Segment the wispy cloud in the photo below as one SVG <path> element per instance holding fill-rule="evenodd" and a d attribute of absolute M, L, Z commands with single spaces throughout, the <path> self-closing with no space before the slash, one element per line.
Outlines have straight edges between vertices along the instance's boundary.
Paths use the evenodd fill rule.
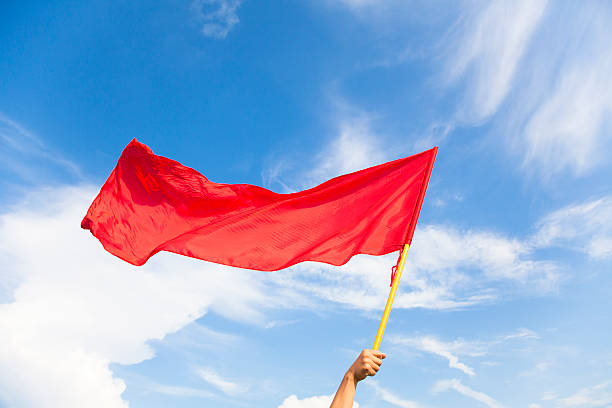
<path fill-rule="evenodd" d="M 433 335 L 392 335 L 387 338 L 387 342 L 401 350 L 407 347 L 442 357 L 446 359 L 450 368 L 458 369 L 471 377 L 476 374 L 474 368 L 459 360 L 466 357 L 477 358 L 482 358 L 493 352 L 497 348 L 502 347 L 507 347 L 508 343 L 539 339 L 537 333 L 525 328 L 521 328 L 508 334 L 503 334 L 487 340 L 476 340 L 470 341 L 462 339 L 458 339 L 451 341 L 444 341 Z M 494 366 L 500 364 L 494 362 L 484 361 L 480 365 Z"/>
<path fill-rule="evenodd" d="M 70 178 L 80 180 L 82 176 L 79 166 L 48 146 L 36 135 L 17 122 L 0 113 L 0 173 L 5 172 L 13 178 L 17 177 L 22 182 L 30 184 L 48 184 L 52 174 L 61 174 Z M 45 183 L 40 182 L 45 179 Z"/>
<path fill-rule="evenodd" d="M 243 0 L 194 0 L 190 6 L 193 11 L 196 19 L 201 25 L 201 31 L 206 36 L 223 40 L 239 21 L 237 11 Z"/>
<path fill-rule="evenodd" d="M 449 136 L 456 126 L 453 122 L 437 122 L 429 125 L 422 133 L 420 137 L 418 137 L 414 144 L 414 151 L 422 151 L 430 148 L 433 146 L 440 144 Z"/>
<path fill-rule="evenodd" d="M 560 246 L 568 248 L 581 250 L 593 258 L 600 259 L 612 257 L 612 196 L 605 196 L 600 198 L 576 204 L 569 205 L 553 212 L 541 219 L 536 226 L 536 232 L 533 238 L 534 245 L 541 247 Z"/>
<path fill-rule="evenodd" d="M 473 349 L 472 353 L 477 353 L 478 346 L 474 344 L 469 344 L 461 340 L 457 340 L 450 343 L 444 342 L 432 336 L 405 337 L 394 336 L 388 339 L 391 344 L 412 347 L 422 351 L 434 354 L 442 357 L 448 360 L 450 368 L 454 368 L 459 370 L 470 376 L 475 374 L 474 369 L 459 361 L 459 357 L 453 353 L 459 352 L 466 353 L 467 349 Z"/>
<path fill-rule="evenodd" d="M 505 335 L 501 337 L 501 341 L 503 341 L 515 339 L 539 339 L 540 337 L 537 333 L 529 329 L 525 328 L 521 328 L 516 331 L 516 332 Z"/>
<path fill-rule="evenodd" d="M 213 369 L 209 367 L 201 367 L 196 370 L 199 377 L 214 387 L 229 395 L 235 395 L 243 393 L 247 391 L 248 387 L 239 384 L 222 377 Z"/>
<path fill-rule="evenodd" d="M 612 7 L 606 2 L 592 2 L 576 10 L 563 10 L 556 12 L 548 22 L 549 27 L 540 40 L 532 58 L 524 68 L 538 74 L 524 75 L 523 90 L 533 87 L 535 92 L 521 91 L 516 99 L 515 115 L 508 117 L 508 121 L 517 120 L 524 125 L 519 143 L 525 146 L 523 168 L 527 171 L 539 170 L 540 174 L 548 178 L 566 171 L 570 174 L 579 176 L 600 165 L 605 165 L 611 151 L 612 129 L 609 119 L 612 108 L 612 85 L 609 80 L 609 74 L 612 70 L 612 51 L 608 45 L 612 32 L 609 22 L 612 17 Z M 551 82 L 541 79 L 545 75 L 555 79 Z M 522 110 L 531 105 L 531 110 Z M 543 88 L 539 95 L 534 93 Z M 548 48 L 552 42 L 556 46 Z"/>
<path fill-rule="evenodd" d="M 437 382 L 433 387 L 433 391 L 437 393 L 449 390 L 454 390 L 464 395 L 482 403 L 490 408 L 502 408 L 503 406 L 497 401 L 491 397 L 484 393 L 476 391 L 469 387 L 463 384 L 460 380 L 456 379 L 451 379 L 449 380 L 442 380 Z"/>
<path fill-rule="evenodd" d="M 591 2 L 579 8 L 567 7 L 561 3 L 522 0 L 510 3 L 501 1 L 491 2 L 485 9 L 479 4 L 469 7 L 449 34 L 450 41 L 444 74 L 450 84 L 459 84 L 464 97 L 457 114 L 460 123 L 473 125 L 486 121 L 497 115 L 493 121 L 493 134 L 505 136 L 509 149 L 523 157 L 519 162 L 523 170 L 530 175 L 536 174 L 546 180 L 563 173 L 580 176 L 599 166 L 605 166 L 610 153 L 611 127 L 608 118 L 612 109 L 612 87 L 607 75 L 612 69 L 612 51 L 608 45 L 612 31 L 609 21 L 612 16 L 612 7 L 604 2 Z"/>
<path fill-rule="evenodd" d="M 376 381 L 372 380 L 365 383 L 375 390 L 378 396 L 384 401 L 392 405 L 397 406 L 403 408 L 421 408 L 422 405 L 414 401 L 403 399 L 399 397 L 394 393 L 385 388 L 381 387 Z"/>
<path fill-rule="evenodd" d="M 319 153 L 316 159 L 317 165 L 307 173 L 308 184 L 315 185 L 337 176 L 359 170 L 385 162 L 387 158 L 385 151 L 379 142 L 380 138 L 371 128 L 372 116 L 366 113 L 362 113 L 349 119 L 344 119 L 339 123 L 338 135 L 328 146 Z"/>
<path fill-rule="evenodd" d="M 333 109 L 337 110 L 335 120 L 335 133 L 312 158 L 305 161 L 297 169 L 288 159 L 278 158 L 262 173 L 264 184 L 270 186 L 279 185 L 284 192 L 292 192 L 312 187 L 332 178 L 382 163 L 391 159 L 388 150 L 383 147 L 384 136 L 377 133 L 373 128 L 378 115 L 355 108 L 341 98 L 333 97 L 332 101 Z"/>
<path fill-rule="evenodd" d="M 593 386 L 584 388 L 576 393 L 568 397 L 558 399 L 557 402 L 564 407 L 606 407 L 612 405 L 612 380 Z"/>
<path fill-rule="evenodd" d="M 521 0 L 516 2 L 494 1 L 484 7 L 479 3 L 468 9 L 450 36 L 458 39 L 449 43 L 449 50 L 444 75 L 448 83 L 455 83 L 465 77 L 467 85 L 461 110 L 457 113 L 462 122 L 480 122 L 495 113 L 509 92 L 519 63 L 523 56 L 531 38 L 539 23 L 547 6 L 547 0 Z"/>

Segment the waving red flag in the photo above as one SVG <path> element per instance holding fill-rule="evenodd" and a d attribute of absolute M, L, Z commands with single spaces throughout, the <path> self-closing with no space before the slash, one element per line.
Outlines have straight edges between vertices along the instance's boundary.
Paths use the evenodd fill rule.
<path fill-rule="evenodd" d="M 268 271 L 279 270 L 303 261 L 317 261 L 337 265 L 345 264 L 354 254 L 382 255 L 398 250 L 411 241 L 436 154 L 437 148 L 412 156 L 337 177 L 311 189 L 289 194 L 278 194 L 260 187 L 244 184 L 224 184 L 212 182 L 196 171 L 177 162 L 154 154 L 149 148 L 134 139 L 124 150 L 115 168 L 90 207 L 81 225 L 99 239 L 106 250 L 129 263 L 140 266 L 158 251 L 167 251 L 231 266 Z"/>

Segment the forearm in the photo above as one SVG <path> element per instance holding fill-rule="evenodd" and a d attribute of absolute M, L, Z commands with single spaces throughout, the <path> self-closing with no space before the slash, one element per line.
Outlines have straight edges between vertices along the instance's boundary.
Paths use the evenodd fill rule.
<path fill-rule="evenodd" d="M 351 408 L 353 405 L 357 382 L 353 375 L 349 370 L 345 375 L 338 389 L 330 407 L 331 408 Z"/>

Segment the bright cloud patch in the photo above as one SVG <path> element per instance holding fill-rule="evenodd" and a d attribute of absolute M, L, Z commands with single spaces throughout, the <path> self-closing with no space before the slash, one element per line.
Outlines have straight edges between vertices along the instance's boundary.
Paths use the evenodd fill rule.
<path fill-rule="evenodd" d="M 109 370 L 109 363 L 134 364 L 154 356 L 154 352 L 146 341 L 157 339 L 180 329 L 212 309 L 228 317 L 244 321 L 264 321 L 261 311 L 268 299 L 249 271 L 228 268 L 173 255 L 161 254 L 144 267 L 134 267 L 106 253 L 95 239 L 79 228 L 81 217 L 96 192 L 91 187 L 76 187 L 45 191 L 31 195 L 23 206 L 0 216 L 0 257 L 3 267 L 16 273 L 16 286 L 11 301 L 0 305 L 0 396 L 12 407 L 127 407 L 121 397 L 126 385 Z"/>
<path fill-rule="evenodd" d="M 340 175 L 356 171 L 382 163 L 386 161 L 385 152 L 377 142 L 377 138 L 371 128 L 371 118 L 362 113 L 361 115 L 344 120 L 340 123 L 339 135 L 320 153 L 317 161 L 318 165 L 310 172 L 306 174 L 309 184 L 315 185 Z"/>

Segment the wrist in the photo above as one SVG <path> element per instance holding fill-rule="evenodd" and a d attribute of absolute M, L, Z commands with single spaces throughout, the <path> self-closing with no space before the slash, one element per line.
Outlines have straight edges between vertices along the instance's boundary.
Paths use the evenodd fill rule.
<path fill-rule="evenodd" d="M 354 373 L 350 370 L 348 370 L 345 375 L 344 377 L 344 381 L 355 386 L 356 386 L 357 382 L 358 382 L 355 377 Z"/>

